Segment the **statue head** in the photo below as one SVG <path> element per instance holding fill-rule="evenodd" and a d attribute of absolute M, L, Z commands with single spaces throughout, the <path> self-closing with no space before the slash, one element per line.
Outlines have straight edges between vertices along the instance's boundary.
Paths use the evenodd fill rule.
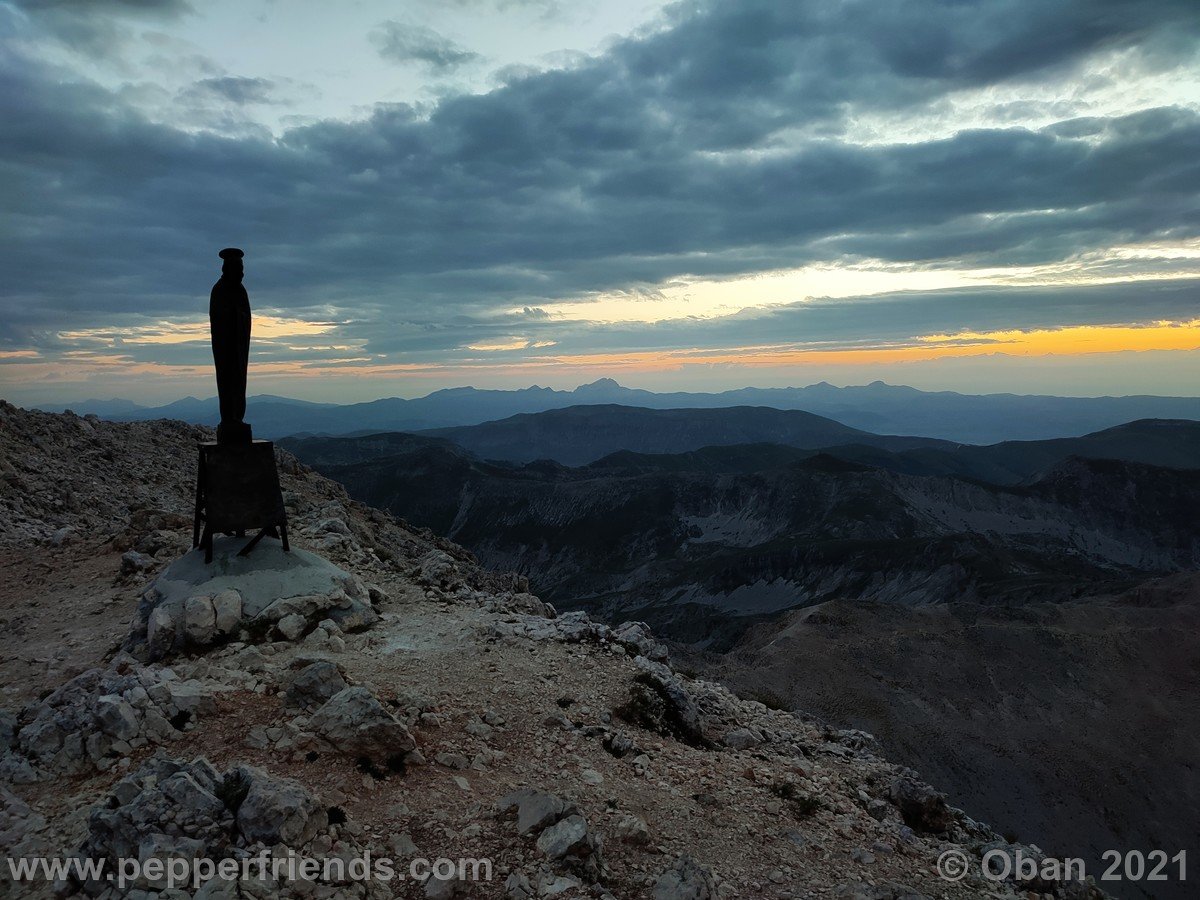
<path fill-rule="evenodd" d="M 236 248 L 225 248 L 219 252 L 219 256 L 223 261 L 221 277 L 236 281 L 241 281 L 244 273 L 243 262 L 243 250 Z"/>

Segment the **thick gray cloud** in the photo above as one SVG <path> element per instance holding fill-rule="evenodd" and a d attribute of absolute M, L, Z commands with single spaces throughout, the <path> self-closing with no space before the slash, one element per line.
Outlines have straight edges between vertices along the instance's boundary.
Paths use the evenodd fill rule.
<path fill-rule="evenodd" d="M 224 137 L 152 124 L 95 84 L 65 82 L 32 59 L 0 59 L 0 192 L 6 237 L 0 248 L 6 283 L 0 303 L 0 343 L 47 346 L 58 329 L 201 311 L 220 246 L 243 245 L 255 303 L 298 311 L 334 311 L 381 352 L 448 346 L 512 333 L 514 324 L 487 311 L 657 282 L 677 275 L 722 276 L 860 257 L 933 265 L 1042 263 L 1125 241 L 1200 238 L 1200 115 L 1183 108 L 1160 108 L 1118 118 L 1079 120 L 1038 130 L 1011 127 L 975 130 L 921 143 L 857 145 L 840 137 L 846 124 L 867 111 L 913 109 L 964 87 L 1060 77 L 1108 47 L 1134 47 L 1147 64 L 1171 65 L 1196 36 L 1200 16 L 1191 2 L 1091 0 L 1086 2 L 903 0 L 894 3 L 730 1 L 678 4 L 663 31 L 615 44 L 609 52 L 570 69 L 524 74 L 488 94 L 449 96 L 426 116 L 404 105 L 381 105 L 363 122 L 323 122 L 271 136 Z M 1013 302 L 1009 323 L 1090 320 L 1084 309 L 1112 309 L 1110 302 L 1046 291 L 1039 302 Z M 900 297 L 888 314 L 946 328 L 916 297 Z M 669 329 L 628 329 L 630 347 Z M 421 59 L 435 67 L 455 62 L 435 49 Z M 836 322 L 856 334 L 854 312 Z M 564 332 L 557 338 L 598 345 Z M 785 143 L 788 129 L 805 135 Z"/>
<path fill-rule="evenodd" d="M 99 58 L 115 58 L 124 50 L 132 33 L 127 24 L 131 20 L 169 20 L 179 18 L 192 12 L 191 4 L 182 0 L 12 0 L 13 4 L 33 19 L 47 32 L 75 51 L 87 56 Z"/>
<path fill-rule="evenodd" d="M 371 38 L 383 58 L 400 63 L 420 63 L 437 72 L 449 72 L 479 58 L 478 54 L 463 47 L 441 34 L 426 26 L 402 23 L 390 20 L 381 23 L 372 31 Z"/>
<path fill-rule="evenodd" d="M 208 98 L 223 100 L 235 105 L 262 104 L 274 102 L 273 93 L 276 86 L 270 79 L 233 76 L 220 76 L 201 79 L 185 92 L 184 96 L 189 99 Z"/>

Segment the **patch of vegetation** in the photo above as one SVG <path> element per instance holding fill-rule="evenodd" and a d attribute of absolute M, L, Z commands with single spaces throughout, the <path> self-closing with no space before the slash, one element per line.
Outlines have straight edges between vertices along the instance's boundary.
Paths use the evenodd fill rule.
<path fill-rule="evenodd" d="M 215 793 L 225 806 L 229 810 L 235 815 L 246 798 L 250 788 L 250 782 L 240 771 L 235 769 L 226 774 L 216 788 Z"/>
<path fill-rule="evenodd" d="M 701 732 L 693 711 L 690 717 L 685 709 L 688 702 L 685 698 L 673 694 L 670 688 L 645 671 L 634 677 L 630 692 L 630 699 L 623 705 L 614 709 L 614 714 L 625 721 L 661 735 L 671 737 L 695 747 L 707 747 L 711 745 Z"/>
<path fill-rule="evenodd" d="M 803 790 L 793 782 L 782 781 L 773 783 L 769 789 L 771 793 L 783 800 L 794 816 L 799 819 L 806 818 L 825 807 L 821 800 L 815 796 Z"/>

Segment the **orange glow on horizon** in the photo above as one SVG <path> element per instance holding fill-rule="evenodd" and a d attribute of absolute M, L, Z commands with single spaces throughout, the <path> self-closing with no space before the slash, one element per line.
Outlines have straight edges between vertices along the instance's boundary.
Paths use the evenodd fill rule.
<path fill-rule="evenodd" d="M 574 371 L 614 375 L 679 371 L 693 367 L 764 368 L 862 366 L 973 357 L 1027 358 L 1158 351 L 1200 351 L 1200 319 L 1183 322 L 1162 322 L 1145 325 L 1072 326 L 1059 329 L 1015 330 L 926 335 L 893 344 L 853 347 L 806 346 L 785 344 L 711 349 L 693 348 L 565 355 L 535 354 L 536 347 L 529 346 L 530 355 L 497 359 L 489 352 L 484 356 L 461 358 L 442 363 L 377 361 L 357 353 L 316 361 L 255 362 L 251 354 L 251 378 L 375 378 L 402 377 L 428 379 L 493 373 L 506 375 Z M 100 350 L 71 350 L 51 361 L 26 350 L 5 354 L 11 361 L 0 372 L 10 384 L 57 383 L 120 371 L 125 378 L 159 377 L 173 381 L 187 379 L 206 384 L 213 379 L 209 365 L 168 365 L 156 362 L 133 362 L 116 348 Z"/>

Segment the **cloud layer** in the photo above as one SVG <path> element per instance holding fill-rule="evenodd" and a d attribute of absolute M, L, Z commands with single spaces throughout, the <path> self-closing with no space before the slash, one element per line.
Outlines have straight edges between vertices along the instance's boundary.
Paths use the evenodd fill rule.
<path fill-rule="evenodd" d="M 371 38 L 381 56 L 391 61 L 399 63 L 420 63 L 438 73 L 447 72 L 478 59 L 480 55 L 469 50 L 426 26 L 409 24 L 390 20 L 381 23 L 372 31 Z"/>
<path fill-rule="evenodd" d="M 713 321 L 624 327 L 588 325 L 583 305 L 577 322 L 509 311 L 627 291 L 651 291 L 668 279 L 733 277 L 818 263 L 875 262 L 937 268 L 1039 266 L 1146 241 L 1182 245 L 1200 240 L 1200 112 L 1186 105 L 1143 108 L 1109 116 L 1077 116 L 1036 127 L 1004 122 L 926 139 L 856 142 L 847 135 L 870 116 L 936 118 L 939 103 L 989 89 L 1078 92 L 1097 82 L 1196 69 L 1200 13 L 1190 0 L 1001 0 L 985 4 L 938 0 L 795 2 L 711 0 L 675 4 L 658 30 L 615 42 L 607 52 L 567 68 L 520 72 L 489 93 L 449 95 L 428 111 L 382 102 L 364 119 L 307 124 L 276 137 L 263 130 L 186 130 L 152 122 L 118 93 L 66 72 L 15 41 L 0 61 L 0 201 L 4 222 L 0 349 L 62 350 L 61 331 L 200 315 L 220 246 L 244 245 L 252 299 L 283 314 L 339 322 L 335 335 L 383 355 L 446 353 L 514 336 L 567 349 L 734 344 L 789 334 L 845 341 L 882 339 L 949 330 L 1130 321 L 1130 302 L 1142 305 L 1139 317 L 1180 318 L 1196 293 L 1185 281 L 1156 293 L 1134 288 L 1047 288 L 893 297 L 872 303 L 842 301 L 757 311 Z M 28 18 L 3 20 L 17 37 L 44 32 L 84 46 L 150 5 L 161 15 L 187 15 L 183 3 L 23 3 Z M 476 53 L 430 30 L 385 21 L 371 37 L 380 54 L 443 72 L 476 60 Z M 274 101 L 271 81 L 214 74 L 198 80 L 181 103 L 239 109 Z"/>

